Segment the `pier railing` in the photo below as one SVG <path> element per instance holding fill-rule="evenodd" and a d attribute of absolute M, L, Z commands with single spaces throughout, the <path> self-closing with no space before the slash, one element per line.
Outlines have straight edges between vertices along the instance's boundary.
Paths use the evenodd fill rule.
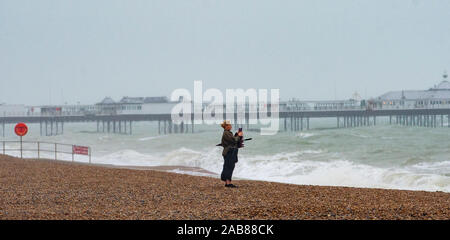
<path fill-rule="evenodd" d="M 91 163 L 91 148 L 87 146 L 83 146 L 70 144 L 58 143 L 47 142 L 37 141 L 12 141 L 4 140 L 0 142 L 0 146 L 1 148 L 0 153 L 4 154 L 8 154 L 14 152 L 20 153 L 20 157 L 22 157 L 24 152 L 33 152 L 37 153 L 37 159 L 42 158 L 44 154 L 48 154 L 44 158 L 48 159 L 61 160 L 66 160 L 60 157 L 63 155 L 70 156 L 73 163 L 76 155 L 83 155 L 89 158 L 89 163 Z"/>

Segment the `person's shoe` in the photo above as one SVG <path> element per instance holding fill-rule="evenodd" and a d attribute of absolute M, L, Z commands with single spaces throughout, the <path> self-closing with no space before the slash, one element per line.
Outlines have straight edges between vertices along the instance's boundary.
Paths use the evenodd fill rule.
<path fill-rule="evenodd" d="M 237 188 L 237 186 L 232 184 L 228 184 L 227 186 L 226 184 L 226 187 L 235 188 Z"/>

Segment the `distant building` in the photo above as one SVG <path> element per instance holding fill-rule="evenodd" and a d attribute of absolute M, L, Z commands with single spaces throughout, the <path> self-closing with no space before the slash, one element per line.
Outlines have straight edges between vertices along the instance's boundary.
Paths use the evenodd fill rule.
<path fill-rule="evenodd" d="M 37 107 L 40 108 L 40 115 L 43 116 L 61 116 L 62 114 L 62 107 L 58 106 L 41 106 Z"/>
<path fill-rule="evenodd" d="M 118 103 L 118 114 L 138 114 L 142 112 L 142 106 L 144 103 L 144 97 L 123 97 Z"/>
<path fill-rule="evenodd" d="M 101 114 L 109 115 L 122 114 L 170 114 L 172 108 L 179 102 L 170 102 L 167 97 L 163 96 L 153 97 L 130 97 L 126 96 L 116 103 L 112 98 L 108 97 L 104 98 L 102 101 L 96 104 L 98 112 Z"/>
<path fill-rule="evenodd" d="M 113 115 L 117 114 L 118 104 L 110 97 L 105 97 L 102 101 L 96 104 L 97 110 L 98 113 L 102 115 Z"/>
<path fill-rule="evenodd" d="M 329 100 L 307 101 L 303 101 L 292 99 L 286 102 L 280 103 L 280 111 L 305 111 L 326 110 L 324 111 L 333 110 L 359 110 L 365 107 L 365 100 L 362 100 L 359 94 L 356 91 L 349 100 Z"/>
<path fill-rule="evenodd" d="M 61 106 L 62 110 L 62 115 L 95 115 L 98 111 L 98 106 L 94 105 L 82 105 L 79 104 L 75 105 L 63 105 Z"/>
<path fill-rule="evenodd" d="M 442 82 L 427 90 L 410 90 L 394 91 L 388 92 L 382 95 L 375 99 L 374 103 L 376 108 L 380 108 L 387 109 L 391 108 L 395 109 L 400 108 L 437 108 L 450 107 L 450 84 L 447 80 L 448 75 L 444 73 Z"/>

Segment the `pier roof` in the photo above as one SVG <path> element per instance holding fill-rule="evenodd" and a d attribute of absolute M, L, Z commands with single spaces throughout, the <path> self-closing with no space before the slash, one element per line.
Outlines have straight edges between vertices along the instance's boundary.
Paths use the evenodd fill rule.
<path fill-rule="evenodd" d="M 121 99 L 119 103 L 124 104 L 134 104 L 153 103 L 167 103 L 168 101 L 167 97 L 163 96 L 149 97 L 128 97 L 126 96 Z"/>
<path fill-rule="evenodd" d="M 124 104 L 142 104 L 144 102 L 144 98 L 142 97 L 123 97 L 119 102 L 119 103 Z"/>
<path fill-rule="evenodd" d="M 436 86 L 437 87 L 430 89 L 433 90 L 450 90 L 450 82 L 446 81 L 442 81 L 441 83 Z"/>
<path fill-rule="evenodd" d="M 447 76 L 445 72 L 444 76 L 444 80 L 439 83 L 439 84 L 434 86 L 434 87 L 427 90 L 414 90 L 392 91 L 388 92 L 382 95 L 377 98 L 379 100 L 402 100 L 400 99 L 429 100 L 450 99 L 450 82 L 446 81 Z"/>
<path fill-rule="evenodd" d="M 450 89 L 432 89 L 428 90 L 416 90 L 398 91 L 394 91 L 388 92 L 378 97 L 378 99 L 383 100 L 390 100 L 411 99 L 424 100 L 429 99 L 433 100 L 440 99 L 450 99 Z"/>
<path fill-rule="evenodd" d="M 110 97 L 105 97 L 100 103 L 96 103 L 102 105 L 115 104 L 115 101 Z"/>
<path fill-rule="evenodd" d="M 146 97 L 144 100 L 145 103 L 164 103 L 168 102 L 168 98 L 164 96 L 160 96 L 156 97 Z"/>

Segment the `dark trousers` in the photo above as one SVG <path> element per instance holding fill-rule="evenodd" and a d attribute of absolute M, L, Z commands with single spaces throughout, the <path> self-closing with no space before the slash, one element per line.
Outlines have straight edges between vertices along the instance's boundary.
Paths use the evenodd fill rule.
<path fill-rule="evenodd" d="M 234 168 L 235 168 L 235 164 L 237 161 L 238 148 L 231 148 L 224 157 L 224 161 L 223 170 L 221 174 L 221 180 L 224 181 L 228 180 L 231 181 Z"/>

